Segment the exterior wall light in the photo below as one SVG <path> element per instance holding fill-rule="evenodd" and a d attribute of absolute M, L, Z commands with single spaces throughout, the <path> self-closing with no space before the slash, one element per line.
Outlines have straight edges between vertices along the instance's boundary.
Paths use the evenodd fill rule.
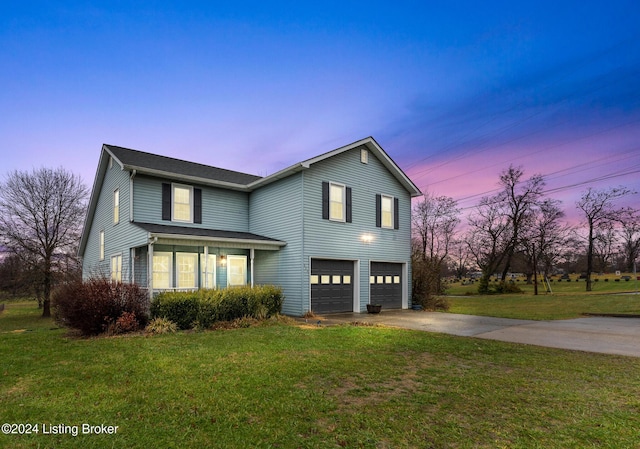
<path fill-rule="evenodd" d="M 371 243 L 374 239 L 374 236 L 370 234 L 367 233 L 360 235 L 360 239 L 363 243 L 367 244 Z"/>

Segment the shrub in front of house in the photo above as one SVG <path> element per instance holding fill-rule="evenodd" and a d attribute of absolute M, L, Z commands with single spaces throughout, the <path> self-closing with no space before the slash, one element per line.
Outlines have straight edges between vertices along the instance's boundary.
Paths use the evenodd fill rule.
<path fill-rule="evenodd" d="M 84 336 L 95 335 L 106 332 L 113 333 L 122 333 L 135 331 L 144 327 L 148 321 L 148 294 L 138 286 L 134 284 L 117 283 L 105 278 L 94 278 L 89 280 L 72 282 L 61 285 L 54 292 L 52 298 L 54 317 L 57 323 L 65 327 L 79 330 Z"/>
<path fill-rule="evenodd" d="M 150 312 L 152 318 L 160 317 L 165 318 L 175 323 L 181 330 L 193 328 L 193 323 L 198 319 L 199 305 L 199 295 L 197 291 L 191 292 L 163 292 L 158 294 L 151 303 Z"/>
<path fill-rule="evenodd" d="M 163 318 L 158 317 L 151 320 L 145 328 L 145 332 L 149 334 L 160 334 L 173 333 L 177 332 L 178 328 L 176 324 L 170 320 Z"/>
<path fill-rule="evenodd" d="M 167 292 L 158 294 L 154 299 L 151 305 L 151 314 L 154 318 L 161 317 L 175 322 L 180 329 L 189 329 L 194 327 L 205 329 L 220 321 L 230 321 L 244 317 L 263 319 L 280 313 L 284 297 L 281 288 L 269 285 L 252 287 L 238 287 L 216 290 L 202 290 L 195 292 Z"/>

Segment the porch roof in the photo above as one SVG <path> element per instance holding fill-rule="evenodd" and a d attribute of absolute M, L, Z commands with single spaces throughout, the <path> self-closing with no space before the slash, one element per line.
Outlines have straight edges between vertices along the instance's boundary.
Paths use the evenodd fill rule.
<path fill-rule="evenodd" d="M 174 240 L 180 243 L 186 243 L 186 241 L 199 242 L 204 242 L 218 246 L 225 247 L 233 247 L 274 250 L 277 250 L 286 245 L 286 242 L 251 233 L 181 226 L 134 222 L 133 224 L 149 233 L 150 238 L 156 238 L 166 241 L 170 241 Z"/>

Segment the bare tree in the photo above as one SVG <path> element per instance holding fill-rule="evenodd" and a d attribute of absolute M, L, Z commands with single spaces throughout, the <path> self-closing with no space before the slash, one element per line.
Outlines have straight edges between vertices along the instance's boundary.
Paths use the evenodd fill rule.
<path fill-rule="evenodd" d="M 427 192 L 424 195 L 422 201 L 415 205 L 412 220 L 412 230 L 420 245 L 420 251 L 423 259 L 435 259 L 441 262 L 447 257 L 454 234 L 455 227 L 459 224 L 460 220 L 459 218 L 460 210 L 457 206 L 457 202 L 450 197 L 442 196 L 436 197 Z"/>
<path fill-rule="evenodd" d="M 592 285 L 591 274 L 593 270 L 594 248 L 594 241 L 598 230 L 602 229 L 609 223 L 613 221 L 619 220 L 627 214 L 631 213 L 631 209 L 627 207 L 616 208 L 615 201 L 621 197 L 634 193 L 636 193 L 623 186 L 619 187 L 602 190 L 591 188 L 587 189 L 576 203 L 577 208 L 581 210 L 584 214 L 588 231 L 587 246 L 586 291 L 592 291 Z"/>
<path fill-rule="evenodd" d="M 630 272 L 634 271 L 634 264 L 640 255 L 640 216 L 638 216 L 637 211 L 633 211 L 633 212 L 624 217 L 621 223 L 621 228 L 620 232 L 621 238 L 620 252 L 624 257 L 625 271 Z"/>
<path fill-rule="evenodd" d="M 43 317 L 50 317 L 50 297 L 53 281 L 53 276 L 58 256 L 68 252 L 78 243 L 86 209 L 85 202 L 88 192 L 80 178 L 62 168 L 55 169 L 41 168 L 29 172 L 17 171 L 10 172 L 4 183 L 0 184 L 0 237 L 5 245 L 17 254 L 25 254 L 42 275 L 43 307 Z"/>
<path fill-rule="evenodd" d="M 604 272 L 607 271 L 607 267 L 611 265 L 612 259 L 616 252 L 616 245 L 618 237 L 613 221 L 609 223 L 605 224 L 600 229 L 596 229 L 594 233 L 593 249 L 594 261 L 594 269 L 600 272 Z"/>
<path fill-rule="evenodd" d="M 530 222 L 524 231 L 521 240 L 521 246 L 530 269 L 527 273 L 529 282 L 534 270 L 534 254 L 537 261 L 536 268 L 542 271 L 545 277 L 549 275 L 551 270 L 560 260 L 570 241 L 573 231 L 571 227 L 561 221 L 565 214 L 560 207 L 560 201 L 552 199 L 546 199 L 540 203 L 538 207 L 529 217 Z"/>
<path fill-rule="evenodd" d="M 467 273 L 468 269 L 468 263 L 470 256 L 469 248 L 463 239 L 456 239 L 452 241 L 451 254 L 451 264 L 457 278 L 461 278 Z"/>
<path fill-rule="evenodd" d="M 449 197 L 443 196 L 436 197 L 426 192 L 421 201 L 414 206 L 412 217 L 412 230 L 414 234 L 414 260 L 413 264 L 414 282 L 414 292 L 416 298 L 423 298 L 423 306 L 430 300 L 433 295 L 440 295 L 444 291 L 441 279 L 441 274 L 450 249 L 456 227 L 460 221 L 459 217 L 460 211 L 455 200 Z"/>
<path fill-rule="evenodd" d="M 510 225 L 510 238 L 506 244 L 503 270 L 501 279 L 505 280 L 515 253 L 521 244 L 523 235 L 527 232 L 526 227 L 532 225 L 533 221 L 531 216 L 535 213 L 535 209 L 539 204 L 543 195 L 544 179 L 541 175 L 533 175 L 528 181 L 520 181 L 524 174 L 523 168 L 510 166 L 507 170 L 503 171 L 500 176 L 500 184 L 503 190 L 497 195 L 497 200 L 505 203 L 505 209 Z"/>
<path fill-rule="evenodd" d="M 465 239 L 469 251 L 478 267 L 482 270 L 482 275 L 478 289 L 479 293 L 484 294 L 489 292 L 489 280 L 491 275 L 497 271 L 505 259 L 507 246 L 511 240 L 511 222 L 508 218 L 504 203 L 495 201 L 494 197 L 483 197 L 475 210 L 468 217 L 468 223 L 470 228 L 466 234 Z"/>

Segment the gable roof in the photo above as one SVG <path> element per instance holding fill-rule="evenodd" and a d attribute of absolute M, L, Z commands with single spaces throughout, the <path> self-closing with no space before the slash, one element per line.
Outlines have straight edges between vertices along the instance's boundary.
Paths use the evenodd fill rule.
<path fill-rule="evenodd" d="M 245 190 L 247 185 L 260 179 L 262 177 L 253 175 L 168 157 L 140 151 L 112 145 L 104 144 L 103 149 L 120 165 L 122 169 L 161 177 L 176 178 L 207 185 L 217 185 L 223 187 Z"/>
<path fill-rule="evenodd" d="M 421 196 L 422 192 L 409 178 L 395 162 L 380 146 L 372 137 L 368 137 L 355 142 L 298 163 L 266 177 L 257 180 L 248 185 L 251 190 L 252 190 L 286 177 L 303 170 L 308 169 L 314 164 L 350 150 L 361 148 L 366 149 L 376 156 L 387 169 L 413 197 Z"/>
<path fill-rule="evenodd" d="M 107 144 L 103 145 L 95 177 L 79 247 L 78 254 L 82 256 L 85 250 L 91 225 L 110 158 L 124 170 L 131 172 L 132 176 L 139 173 L 204 185 L 249 192 L 298 172 L 308 169 L 314 164 L 344 152 L 362 147 L 367 149 L 378 158 L 389 171 L 413 197 L 423 195 L 419 189 L 371 136 L 293 165 L 269 176 L 263 177 L 205 165 L 201 164 Z"/>

